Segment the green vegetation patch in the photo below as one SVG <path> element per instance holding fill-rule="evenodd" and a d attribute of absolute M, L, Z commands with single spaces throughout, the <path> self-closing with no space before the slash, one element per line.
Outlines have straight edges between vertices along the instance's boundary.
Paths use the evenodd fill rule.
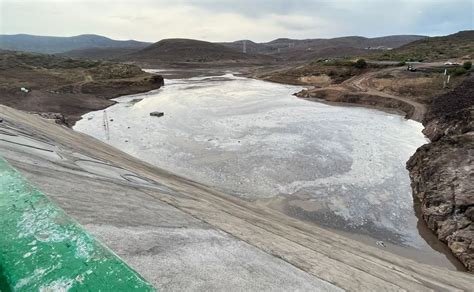
<path fill-rule="evenodd" d="M 152 286 L 120 259 L 86 232 L 43 194 L 31 185 L 4 160 L 0 158 L 0 225 L 1 229 L 0 244 L 0 291 L 154 291 Z"/>
<path fill-rule="evenodd" d="M 463 75 L 467 73 L 468 73 L 468 69 L 467 71 L 464 67 L 455 67 L 457 68 L 452 68 L 448 70 L 448 74 L 450 75 L 457 76 Z"/>
<path fill-rule="evenodd" d="M 369 67 L 373 68 L 377 68 L 382 67 L 382 66 L 375 64 L 368 64 L 365 59 L 358 59 L 354 61 L 354 60 L 347 59 L 341 58 L 343 59 L 337 58 L 339 59 L 319 59 L 310 63 L 311 66 L 318 65 L 326 66 L 339 67 L 354 67 L 358 69 L 363 69 Z"/>
<path fill-rule="evenodd" d="M 471 61 L 467 61 L 463 63 L 463 68 L 467 70 L 470 70 L 472 67 L 472 63 Z"/>

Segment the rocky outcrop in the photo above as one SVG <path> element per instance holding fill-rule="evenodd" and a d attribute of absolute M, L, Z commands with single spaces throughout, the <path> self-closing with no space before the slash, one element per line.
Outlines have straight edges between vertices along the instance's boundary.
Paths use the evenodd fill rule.
<path fill-rule="evenodd" d="M 453 91 L 434 99 L 423 122 L 425 127 L 424 133 L 432 142 L 419 148 L 406 164 L 410 174 L 414 198 L 421 202 L 421 213 L 429 228 L 435 232 L 440 240 L 446 243 L 452 251 L 461 261 L 469 271 L 474 272 L 474 132 L 474 78 L 470 78 Z"/>

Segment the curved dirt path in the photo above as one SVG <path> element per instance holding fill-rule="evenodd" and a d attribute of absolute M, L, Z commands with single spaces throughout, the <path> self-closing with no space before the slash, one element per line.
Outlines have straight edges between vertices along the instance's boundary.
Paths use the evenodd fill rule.
<path fill-rule="evenodd" d="M 90 75 L 85 75 L 84 78 L 84 80 L 76 83 L 74 84 L 73 85 L 72 89 L 72 93 L 77 94 L 83 93 L 82 92 L 82 88 L 85 84 L 93 81 L 93 77 Z"/>
<path fill-rule="evenodd" d="M 394 99 L 404 102 L 413 106 L 414 110 L 412 114 L 409 118 L 417 121 L 421 122 L 426 112 L 426 106 L 420 103 L 410 99 L 380 91 L 374 88 L 370 87 L 371 82 L 370 81 L 378 75 L 382 73 L 389 73 L 398 72 L 405 69 L 399 68 L 390 68 L 377 71 L 374 71 L 353 77 L 343 82 L 341 85 L 347 89 L 353 91 L 358 91 L 377 96 Z"/>

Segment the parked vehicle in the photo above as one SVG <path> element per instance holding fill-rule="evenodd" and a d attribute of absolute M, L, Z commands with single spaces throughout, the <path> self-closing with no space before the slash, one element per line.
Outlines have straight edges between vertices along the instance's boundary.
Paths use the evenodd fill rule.
<path fill-rule="evenodd" d="M 455 62 L 447 61 L 449 62 L 445 62 L 444 65 L 449 66 L 460 66 L 460 64 Z"/>

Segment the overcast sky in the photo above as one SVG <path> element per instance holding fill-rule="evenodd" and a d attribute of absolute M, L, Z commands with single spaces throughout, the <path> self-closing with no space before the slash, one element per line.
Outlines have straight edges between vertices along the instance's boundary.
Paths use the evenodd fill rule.
<path fill-rule="evenodd" d="M 5 34 L 23 33 L 41 35 L 68 36 L 83 34 L 98 34 L 117 39 L 134 39 L 153 42 L 161 39 L 175 37 L 191 38 L 212 41 L 229 41 L 241 39 L 251 39 L 257 41 L 268 41 L 279 37 L 302 38 L 323 38 L 353 35 L 360 35 L 370 37 L 397 34 L 445 35 L 462 30 L 473 29 L 474 15 L 473 0 L 302 0 L 298 1 L 294 0 L 168 0 L 93 0 L 0 0 L 0 33 Z"/>

